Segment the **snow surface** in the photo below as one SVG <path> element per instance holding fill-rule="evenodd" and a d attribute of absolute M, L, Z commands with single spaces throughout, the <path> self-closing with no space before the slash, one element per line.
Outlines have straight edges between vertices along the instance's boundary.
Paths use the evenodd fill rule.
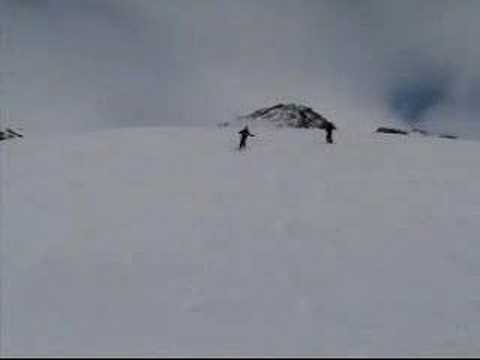
<path fill-rule="evenodd" d="M 73 136 L 12 140 L 1 144 L 1 281 L 1 355 L 124 355 L 147 356 L 265 355 L 372 356 L 480 355 L 480 182 L 479 143 L 455 140 L 363 133 L 335 132 L 336 145 L 325 144 L 323 131 L 252 128 L 257 137 L 249 140 L 249 149 L 241 153 L 234 151 L 238 141 L 235 129 L 169 128 L 124 129 Z"/>

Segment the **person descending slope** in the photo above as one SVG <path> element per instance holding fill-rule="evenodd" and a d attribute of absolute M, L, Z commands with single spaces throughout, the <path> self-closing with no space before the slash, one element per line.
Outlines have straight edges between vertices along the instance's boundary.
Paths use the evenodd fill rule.
<path fill-rule="evenodd" d="M 238 150 L 241 150 L 245 148 L 246 146 L 246 141 L 249 136 L 254 137 L 256 136 L 252 134 L 251 134 L 248 128 L 248 126 L 245 126 L 242 130 L 237 133 L 241 135 L 241 136 L 239 145 Z"/>
<path fill-rule="evenodd" d="M 329 121 L 325 121 L 323 129 L 325 130 L 326 134 L 326 139 L 327 143 L 331 144 L 333 143 L 333 139 L 332 136 L 333 130 L 337 130 L 336 126 L 331 122 Z"/>

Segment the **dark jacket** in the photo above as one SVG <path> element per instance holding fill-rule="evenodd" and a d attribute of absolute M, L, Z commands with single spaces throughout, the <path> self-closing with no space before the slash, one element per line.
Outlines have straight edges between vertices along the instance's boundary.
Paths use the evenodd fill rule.
<path fill-rule="evenodd" d="M 256 135 L 251 134 L 249 131 L 248 127 L 246 127 L 237 133 L 242 136 L 242 138 L 246 137 L 245 138 L 249 136 L 253 137 Z"/>
<path fill-rule="evenodd" d="M 246 141 L 249 136 L 253 137 L 256 135 L 251 134 L 249 131 L 248 126 L 244 126 L 246 127 L 237 133 L 241 135 L 241 137 L 239 146 L 239 150 L 242 149 L 244 149 L 246 146 Z"/>

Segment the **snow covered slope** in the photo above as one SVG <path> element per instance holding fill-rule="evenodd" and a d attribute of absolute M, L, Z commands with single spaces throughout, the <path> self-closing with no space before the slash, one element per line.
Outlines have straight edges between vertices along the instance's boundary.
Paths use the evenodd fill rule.
<path fill-rule="evenodd" d="M 0 145 L 2 165 L 1 234 L 1 355 L 350 355 L 480 355 L 480 185 L 479 143 L 422 137 L 338 132 L 335 145 L 325 145 L 322 131 L 250 129 L 258 136 L 249 140 L 249 149 L 241 153 L 235 151 L 238 139 L 234 129 L 154 128 L 105 131 L 63 138 L 13 140 Z"/>

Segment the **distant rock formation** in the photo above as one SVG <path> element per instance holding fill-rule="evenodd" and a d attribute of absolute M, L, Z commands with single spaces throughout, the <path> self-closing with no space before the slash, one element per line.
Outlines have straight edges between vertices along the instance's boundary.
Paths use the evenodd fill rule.
<path fill-rule="evenodd" d="M 309 107 L 292 103 L 290 104 L 278 104 L 274 106 L 260 109 L 252 113 L 238 118 L 240 120 L 244 120 L 256 122 L 258 123 L 263 122 L 266 124 L 271 124 L 277 127 L 306 128 L 311 128 L 324 129 L 326 124 L 328 121 L 323 115 L 319 114 Z"/>
<path fill-rule="evenodd" d="M 446 134 L 442 134 L 438 135 L 438 137 L 448 139 L 458 139 L 458 137 L 454 135 Z"/>
<path fill-rule="evenodd" d="M 410 133 L 407 131 L 403 130 L 394 128 L 380 127 L 376 129 L 377 134 L 378 133 L 397 134 L 403 135 L 407 135 Z"/>
<path fill-rule="evenodd" d="M 457 139 L 458 137 L 454 135 L 448 134 L 433 134 L 425 130 L 414 128 L 413 129 L 409 131 L 396 128 L 381 127 L 377 128 L 375 132 L 378 133 L 394 134 L 403 135 L 408 135 L 413 133 L 417 133 L 422 135 L 425 136 L 435 136 L 440 138 L 451 139 Z"/>

